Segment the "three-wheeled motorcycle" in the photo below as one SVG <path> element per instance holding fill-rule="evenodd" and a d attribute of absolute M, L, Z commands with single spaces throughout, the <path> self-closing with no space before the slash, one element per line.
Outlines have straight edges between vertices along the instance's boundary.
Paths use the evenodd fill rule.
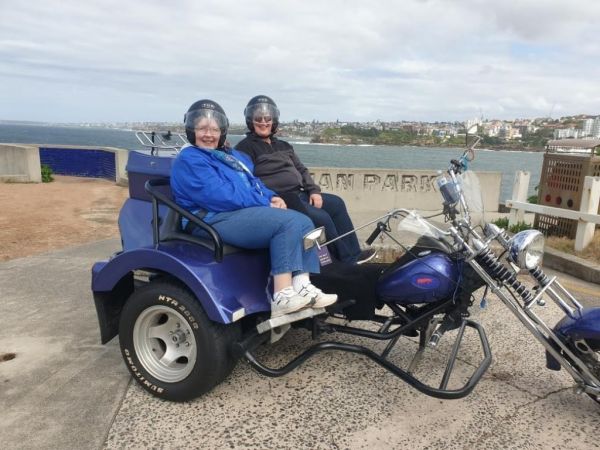
<path fill-rule="evenodd" d="M 205 393 L 225 379 L 241 358 L 265 376 L 278 377 L 286 374 L 320 352 L 339 351 L 363 355 L 427 395 L 451 400 L 469 395 L 490 365 L 492 356 L 484 328 L 469 317 L 478 292 L 484 300 L 491 290 L 546 350 L 548 369 L 565 369 L 573 378 L 580 392 L 600 401 L 600 308 L 584 308 L 555 277 L 549 278 L 541 267 L 544 238 L 537 230 L 526 230 L 511 236 L 497 226 L 475 218 L 482 210 L 479 181 L 467 167 L 474 156 L 475 138 L 458 160 L 452 160 L 435 185 L 440 194 L 443 224 L 408 210 L 396 209 L 359 228 L 374 227 L 367 244 L 382 236 L 403 250 L 403 254 L 390 264 L 349 265 L 338 262 L 325 266 L 312 282 L 327 292 L 337 292 L 339 301 L 327 309 L 307 309 L 272 319 L 270 313 L 271 283 L 268 250 L 245 250 L 227 245 L 213 228 L 173 202 L 169 186 L 170 169 L 177 152 L 169 134 L 137 135 L 151 149 L 128 153 L 129 196 L 119 214 L 122 250 L 92 267 L 92 288 L 103 344 L 119 336 L 122 356 L 135 381 L 155 396 L 174 401 L 190 400 Z M 291 326 L 305 329 L 318 341 L 281 367 L 269 367 L 256 356 L 257 347 L 280 340 Z M 445 333 L 454 338 L 438 385 L 420 380 L 413 371 L 427 349 L 435 349 Z M 402 336 L 418 338 L 418 347 L 409 365 L 403 369 L 388 357 Z M 465 348 L 482 356 L 471 373 L 451 384 L 457 358 Z M 536 310 L 550 300 L 564 312 L 564 317 L 553 327 L 545 323 Z M 339 339 L 347 334 L 386 343 L 378 350 Z M 321 229 L 305 237 L 305 249 L 327 247 Z M 190 235 L 180 227 L 183 216 L 205 231 L 205 238 Z M 477 339 L 478 352 L 462 343 L 467 330 Z M 519 280 L 522 275 L 530 276 L 533 289 Z M 335 342 L 319 339 L 335 331 Z M 401 237 L 411 235 L 410 247 Z"/>

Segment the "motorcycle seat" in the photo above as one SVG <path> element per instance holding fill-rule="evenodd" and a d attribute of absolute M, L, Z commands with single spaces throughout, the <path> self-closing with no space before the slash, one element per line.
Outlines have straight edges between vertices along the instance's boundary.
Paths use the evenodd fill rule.
<path fill-rule="evenodd" d="M 338 296 L 338 304 L 346 303 L 350 306 L 343 308 L 343 313 L 349 320 L 368 320 L 372 318 L 378 305 L 376 290 L 376 282 L 387 265 L 379 264 L 366 264 L 358 265 L 337 261 L 322 267 L 320 273 L 311 275 L 311 280 L 314 285 L 326 292 L 335 292 Z"/>

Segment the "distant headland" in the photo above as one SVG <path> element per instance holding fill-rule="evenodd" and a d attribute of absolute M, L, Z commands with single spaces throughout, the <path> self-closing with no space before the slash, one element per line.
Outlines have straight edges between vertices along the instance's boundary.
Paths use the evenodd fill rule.
<path fill-rule="evenodd" d="M 552 139 L 581 139 L 600 138 L 600 116 L 581 114 L 556 119 L 548 118 L 503 120 L 476 118 L 465 122 L 377 121 L 360 122 L 340 121 L 301 121 L 283 122 L 279 123 L 278 136 L 285 139 L 310 143 L 316 143 L 346 145 L 418 146 L 427 147 L 460 147 L 465 145 L 466 130 L 482 137 L 480 147 L 498 150 L 533 151 L 543 151 L 547 142 Z M 91 123 L 47 124 L 54 126 L 73 126 L 111 128 L 126 130 L 167 131 L 184 133 L 181 122 L 115 122 L 113 123 Z M 245 124 L 231 124 L 229 134 L 244 134 L 247 130 Z M 0 124 L 29 124 L 44 125 L 38 122 L 0 120 Z"/>

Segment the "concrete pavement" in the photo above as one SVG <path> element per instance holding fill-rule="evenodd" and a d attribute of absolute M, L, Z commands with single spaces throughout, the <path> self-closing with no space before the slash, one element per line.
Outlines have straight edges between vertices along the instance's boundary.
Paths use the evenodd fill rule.
<path fill-rule="evenodd" d="M 93 262 L 106 257 L 118 248 L 118 240 L 105 240 L 37 256 L 0 263 L 0 353 L 16 353 L 16 358 L 0 363 L 0 444 L 7 449 L 168 448 L 382 448 L 414 449 L 437 448 L 597 448 L 596 432 L 600 425 L 600 407 L 586 397 L 573 394 L 567 373 L 547 371 L 542 348 L 495 297 L 491 297 L 486 309 L 473 308 L 473 317 L 486 328 L 494 357 L 491 368 L 471 395 L 461 400 L 446 401 L 427 397 L 361 356 L 338 353 L 321 353 L 284 378 L 272 379 L 259 375 L 241 361 L 230 377 L 206 396 L 191 402 L 179 404 L 157 400 L 131 382 L 115 340 L 102 347 L 90 289 L 90 269 Z M 288 359 L 309 344 L 309 335 L 301 330 L 293 330 L 273 347 L 261 349 L 262 356 L 275 365 Z M 440 351 L 430 351 L 418 372 L 425 377 L 439 376 L 452 336 L 443 339 Z M 567 276 L 564 281 L 586 304 L 600 306 L 600 288 Z M 478 348 L 468 341 L 456 369 L 467 374 L 479 360 Z M 416 344 L 414 339 L 402 338 L 391 358 L 404 364 Z M 548 307 L 541 313 L 556 321 L 559 312 Z M 363 339 L 341 336 L 343 340 L 373 346 Z"/>
<path fill-rule="evenodd" d="M 13 449 L 36 448 L 77 449 L 96 449 L 104 441 L 113 416 L 117 412 L 129 381 L 129 375 L 122 362 L 117 341 L 105 346 L 100 345 L 95 311 L 90 291 L 90 270 L 92 262 L 106 257 L 114 251 L 117 240 L 102 241 L 31 257 L 0 263 L 0 290 L 2 297 L 0 304 L 0 353 L 16 353 L 15 359 L 0 363 L 0 440 L 2 448 Z"/>

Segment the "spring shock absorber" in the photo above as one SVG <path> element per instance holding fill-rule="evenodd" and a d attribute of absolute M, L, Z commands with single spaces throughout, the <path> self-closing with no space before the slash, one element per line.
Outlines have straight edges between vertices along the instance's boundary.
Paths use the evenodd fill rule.
<path fill-rule="evenodd" d="M 529 289 L 518 280 L 515 273 L 503 266 L 494 253 L 493 253 L 488 248 L 476 257 L 476 261 L 489 272 L 488 273 L 494 278 L 507 284 L 514 289 L 525 302 L 529 302 L 533 297 L 533 296 Z"/>
<path fill-rule="evenodd" d="M 535 269 L 530 269 L 529 271 L 532 277 L 538 282 L 541 287 L 545 287 L 550 281 L 549 279 L 544 273 L 540 267 L 536 267 Z"/>

